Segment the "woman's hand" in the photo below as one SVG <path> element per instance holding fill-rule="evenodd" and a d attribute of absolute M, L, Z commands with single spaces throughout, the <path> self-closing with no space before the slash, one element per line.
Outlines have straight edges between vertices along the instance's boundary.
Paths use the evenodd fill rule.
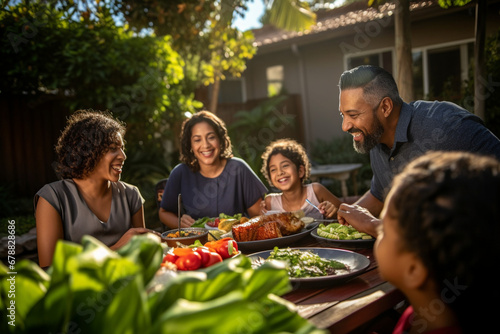
<path fill-rule="evenodd" d="M 195 220 L 189 215 L 185 214 L 181 216 L 181 228 L 185 228 L 190 227 L 194 224 Z"/>
<path fill-rule="evenodd" d="M 160 233 L 150 229 L 141 227 L 134 227 L 129 229 L 128 229 L 116 243 L 109 248 L 115 250 L 116 250 L 120 248 L 126 244 L 131 240 L 133 236 L 138 235 L 140 235 L 146 233 L 151 233 L 161 238 L 161 234 Z"/>
<path fill-rule="evenodd" d="M 340 205 L 340 207 L 337 213 L 338 223 L 345 225 L 350 225 L 360 232 L 363 232 L 372 235 L 373 237 L 377 237 L 377 229 L 381 222 L 378 218 L 375 217 L 365 208 L 355 204 L 351 205 L 345 203 Z"/>
<path fill-rule="evenodd" d="M 159 212 L 159 217 L 161 222 L 169 228 L 167 229 L 177 229 L 178 227 L 178 218 L 177 214 L 166 210 L 160 207 Z M 181 216 L 181 227 L 186 228 L 186 227 L 190 227 L 195 221 L 192 217 L 186 214 L 185 214 Z"/>
<path fill-rule="evenodd" d="M 338 209 L 334 204 L 328 201 L 324 201 L 318 205 L 318 208 L 325 218 L 330 218 L 334 216 L 337 213 Z"/>

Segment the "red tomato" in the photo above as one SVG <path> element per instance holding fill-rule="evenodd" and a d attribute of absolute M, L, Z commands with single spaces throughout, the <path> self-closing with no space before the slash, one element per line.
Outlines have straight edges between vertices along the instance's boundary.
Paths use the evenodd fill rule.
<path fill-rule="evenodd" d="M 209 252 L 210 257 L 207 263 L 205 263 L 204 267 L 208 267 L 213 265 L 215 264 L 223 261 L 222 257 L 217 253 L 215 252 Z"/>
<path fill-rule="evenodd" d="M 207 224 L 208 226 L 213 227 L 218 227 L 220 220 L 219 218 L 215 218 L 214 221 L 209 221 Z"/>
<path fill-rule="evenodd" d="M 175 263 L 178 258 L 179 257 L 172 252 L 168 252 L 164 257 L 162 263 L 168 262 Z"/>
<path fill-rule="evenodd" d="M 208 248 L 204 247 L 199 247 L 194 249 L 194 251 L 201 255 L 201 266 L 204 267 L 205 267 L 210 258 L 210 252 Z"/>
<path fill-rule="evenodd" d="M 176 260 L 175 264 L 179 270 L 196 270 L 200 268 L 201 266 L 201 257 L 199 253 L 195 252 L 191 252 L 191 253 L 181 256 Z"/>
<path fill-rule="evenodd" d="M 238 253 L 238 249 L 237 244 L 234 240 L 228 240 L 219 244 L 217 249 L 216 250 L 218 254 L 220 254 L 223 259 L 226 259 L 231 257 Z"/>

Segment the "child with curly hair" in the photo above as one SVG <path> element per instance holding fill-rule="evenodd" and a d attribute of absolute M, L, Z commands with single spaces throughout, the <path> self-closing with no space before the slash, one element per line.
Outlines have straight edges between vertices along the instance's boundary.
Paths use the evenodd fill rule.
<path fill-rule="evenodd" d="M 268 195 L 262 205 L 263 214 L 269 210 L 284 212 L 303 210 L 306 216 L 321 219 L 335 216 L 341 201 L 320 183 L 303 184 L 310 177 L 310 162 L 303 146 L 293 139 L 280 139 L 269 144 L 262 156 L 263 164 L 261 171 L 266 178 L 269 184 L 281 191 L 281 193 L 272 193 Z M 316 210 L 313 206 L 306 202 L 306 198 L 320 209 L 320 211 Z"/>
<path fill-rule="evenodd" d="M 411 305 L 402 315 L 393 333 L 490 333 L 497 312 L 494 303 L 499 300 L 498 276 L 492 274 L 500 256 L 500 249 L 497 245 L 500 232 L 500 162 L 492 158 L 464 152 L 431 152 L 414 160 L 395 179 L 382 212 L 382 223 L 374 249 L 381 275 L 404 293 Z"/>

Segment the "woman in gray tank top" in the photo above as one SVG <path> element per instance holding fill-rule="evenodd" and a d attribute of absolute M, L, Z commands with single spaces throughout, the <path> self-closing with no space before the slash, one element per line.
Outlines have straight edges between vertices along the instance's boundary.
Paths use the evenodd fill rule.
<path fill-rule="evenodd" d="M 63 239 L 79 243 L 84 235 L 92 235 L 112 249 L 117 249 L 125 244 L 135 235 L 153 231 L 145 228 L 143 208 L 144 200 L 136 187 L 120 181 L 123 166 L 126 158 L 123 137 L 125 133 L 125 126 L 106 112 L 79 110 L 71 116 L 56 145 L 57 160 L 57 172 L 62 180 L 45 185 L 37 193 L 34 199 L 37 233 L 39 265 L 45 267 L 51 264 L 57 241 Z"/>

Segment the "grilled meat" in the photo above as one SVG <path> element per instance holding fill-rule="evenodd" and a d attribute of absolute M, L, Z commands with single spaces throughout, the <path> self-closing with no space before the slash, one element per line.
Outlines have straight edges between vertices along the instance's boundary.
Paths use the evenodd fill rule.
<path fill-rule="evenodd" d="M 256 231 L 255 240 L 261 240 L 277 238 L 282 236 L 278 223 L 274 221 L 270 221 L 270 222 L 263 223 Z"/>
<path fill-rule="evenodd" d="M 285 213 L 281 213 L 269 215 L 264 215 L 253 218 L 244 223 L 235 225 L 232 228 L 233 237 L 237 242 L 262 240 L 276 238 L 285 235 L 289 235 L 297 233 L 304 227 L 304 223 L 300 219 L 303 214 L 286 212 Z"/>
<path fill-rule="evenodd" d="M 303 212 L 286 212 L 268 215 L 260 216 L 263 222 L 272 221 L 276 221 L 279 225 L 280 230 L 283 236 L 294 234 L 297 233 L 304 228 L 305 224 L 300 218 L 303 216 Z"/>

